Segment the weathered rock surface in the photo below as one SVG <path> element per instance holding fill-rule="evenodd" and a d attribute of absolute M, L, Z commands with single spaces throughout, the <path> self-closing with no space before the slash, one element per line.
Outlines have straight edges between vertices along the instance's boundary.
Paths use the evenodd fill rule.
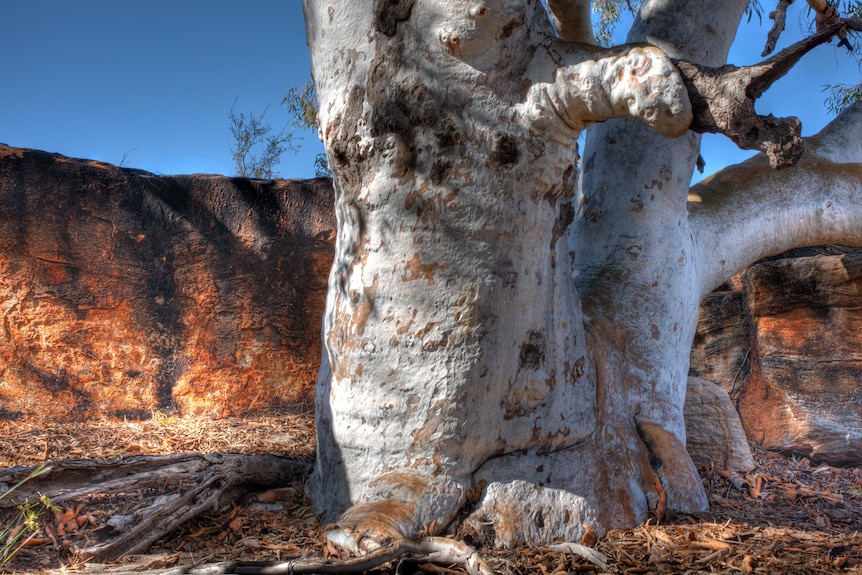
<path fill-rule="evenodd" d="M 204 175 L 170 177 L 0 145 L 0 418 L 41 417 L 147 416 L 153 409 L 222 416 L 311 400 L 320 358 L 320 333 L 327 278 L 332 259 L 335 226 L 330 181 L 260 181 Z"/>
<path fill-rule="evenodd" d="M 689 377 L 684 411 L 686 420 L 687 449 L 696 466 L 733 471 L 751 471 L 755 465 L 748 441 L 736 409 L 726 391 L 716 384 L 696 377 Z"/>
<path fill-rule="evenodd" d="M 727 393 L 732 393 L 748 376 L 751 325 L 745 305 L 744 295 L 741 288 L 736 290 L 730 289 L 717 290 L 706 297 L 700 306 L 697 331 L 693 342 L 689 375 L 713 382 L 724 387 Z"/>
<path fill-rule="evenodd" d="M 792 452 L 837 465 L 862 465 L 862 297 L 862 250 L 828 247 L 793 251 L 782 257 L 754 265 L 742 277 L 741 290 L 711 294 L 702 307 L 698 331 L 692 354 L 692 374 L 708 379 L 724 387 L 735 400 L 748 438 L 768 449 Z"/>

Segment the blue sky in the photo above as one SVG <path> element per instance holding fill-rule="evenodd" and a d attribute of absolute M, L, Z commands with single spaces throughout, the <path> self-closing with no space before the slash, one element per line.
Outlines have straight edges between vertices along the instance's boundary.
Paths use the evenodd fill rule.
<path fill-rule="evenodd" d="M 0 142 L 14 146 L 40 149 L 73 157 L 90 158 L 159 173 L 233 173 L 228 116 L 233 103 L 237 112 L 259 114 L 269 105 L 265 120 L 278 130 L 290 123 L 289 114 L 280 104 L 285 91 L 310 79 L 310 67 L 300 0 L 247 0 L 241 3 L 223 0 L 78 0 L 0 0 L 0 39 L 4 54 L 0 77 Z M 815 133 L 829 120 L 822 90 L 824 83 L 857 83 L 861 74 L 854 60 L 842 49 L 826 45 L 807 57 L 787 78 L 779 82 L 758 104 L 759 112 L 801 117 L 805 134 Z M 298 132 L 299 154 L 288 153 L 276 170 L 281 177 L 314 177 L 313 157 L 323 149 L 314 132 Z M 754 21 L 741 29 L 729 60 L 741 64 L 757 62 L 771 21 Z M 704 145 L 707 173 L 748 156 L 720 137 L 708 137 Z M 787 29 L 778 48 L 803 35 L 807 9 L 800 1 L 789 8 Z M 772 0 L 761 2 L 768 13 Z"/>

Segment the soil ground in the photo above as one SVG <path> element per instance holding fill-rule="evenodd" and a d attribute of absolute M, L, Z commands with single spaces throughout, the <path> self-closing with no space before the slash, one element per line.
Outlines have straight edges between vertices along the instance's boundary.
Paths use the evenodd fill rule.
<path fill-rule="evenodd" d="M 720 469 L 700 470 L 712 507 L 708 513 L 654 518 L 634 529 L 613 531 L 598 539 L 590 534 L 581 542 L 608 556 L 607 568 L 601 568 L 583 558 L 546 549 L 480 550 L 496 572 L 508 575 L 561 575 L 573 573 L 656 574 L 744 573 L 779 574 L 862 573 L 862 468 L 841 469 L 753 448 L 758 468 L 745 476 L 732 476 Z M 127 557 L 115 564 L 82 563 L 74 551 L 87 545 L 110 518 L 141 507 L 158 494 L 131 493 L 105 498 L 95 497 L 40 515 L 38 534 L 2 568 L 0 573 L 104 573 L 152 571 L 172 566 L 230 560 L 284 560 L 301 557 L 335 557 L 338 551 L 321 543 L 321 526 L 303 494 L 301 483 L 251 495 L 214 515 L 195 518 L 156 544 L 147 554 Z M 24 421 L 0 421 L 0 469 L 68 459 L 118 459 L 132 455 L 162 455 L 187 452 L 214 453 L 272 454 L 312 461 L 314 450 L 313 414 L 309 411 L 297 414 L 272 414 L 221 420 L 179 418 L 157 413 L 147 421 L 109 420 L 31 424 Z M 420 570 L 435 573 L 462 573 L 461 569 L 419 565 Z M 0 531 L 12 521 L 9 509 L 0 516 Z"/>

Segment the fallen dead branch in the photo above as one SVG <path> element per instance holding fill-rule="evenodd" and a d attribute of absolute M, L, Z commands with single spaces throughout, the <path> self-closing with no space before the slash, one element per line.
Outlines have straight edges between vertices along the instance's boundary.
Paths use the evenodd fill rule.
<path fill-rule="evenodd" d="M 573 554 L 586 560 L 604 570 L 608 569 L 608 557 L 602 553 L 584 545 L 571 542 L 568 542 L 550 546 L 549 549 L 558 553 L 562 553 Z"/>
<path fill-rule="evenodd" d="M 279 574 L 302 575 L 317 573 L 328 575 L 335 575 L 351 573 L 362 573 L 399 559 L 413 561 L 426 561 L 432 564 L 457 565 L 461 567 L 470 575 L 494 575 L 494 571 L 472 547 L 460 541 L 438 537 L 427 537 L 418 540 L 400 539 L 385 547 L 361 557 L 337 561 L 311 560 L 296 560 L 274 563 L 244 562 L 227 562 L 176 569 L 166 572 L 172 574 L 225 574 L 248 575 L 272 575 Z"/>
<path fill-rule="evenodd" d="M 81 548 L 77 554 L 82 560 L 103 561 L 115 560 L 124 555 L 146 551 L 157 540 L 189 520 L 204 513 L 217 511 L 253 488 L 280 486 L 300 480 L 309 470 L 306 462 L 273 456 L 225 454 L 182 454 L 157 457 L 138 456 L 116 461 L 75 460 L 53 464 L 51 470 L 22 484 L 11 496 L 0 501 L 0 508 L 16 506 L 44 494 L 55 504 L 84 501 L 90 498 L 121 494 L 153 492 L 159 493 L 152 502 L 129 513 L 115 515 L 106 521 L 98 536 L 110 540 Z M 32 471 L 28 468 L 13 468 L 0 473 L 0 483 L 13 483 Z M 65 510 L 66 521 L 78 526 L 77 516 L 83 508 L 82 504 Z M 63 521 L 57 521 L 61 530 L 67 530 Z"/>
<path fill-rule="evenodd" d="M 721 470 L 718 473 L 724 478 L 738 491 L 743 492 L 752 493 L 751 484 L 741 475 L 735 471 Z"/>

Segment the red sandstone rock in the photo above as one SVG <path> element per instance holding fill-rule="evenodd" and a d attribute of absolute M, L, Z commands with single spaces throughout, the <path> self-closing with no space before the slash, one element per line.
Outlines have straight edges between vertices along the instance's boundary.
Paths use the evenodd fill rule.
<path fill-rule="evenodd" d="M 727 393 L 733 393 L 748 375 L 751 325 L 747 315 L 742 290 L 722 289 L 709 294 L 700 305 L 697 331 L 693 343 L 691 357 L 690 376 L 704 379 L 722 386 Z"/>
<path fill-rule="evenodd" d="M 748 438 L 768 449 L 791 452 L 836 465 L 862 465 L 862 250 L 827 247 L 796 250 L 780 258 L 756 264 L 744 275 L 740 292 L 721 292 L 710 295 L 702 307 L 692 355 L 692 374 L 709 379 L 725 388 L 735 400 Z"/>
<path fill-rule="evenodd" d="M 862 304 L 862 253 L 855 251 L 842 255 L 828 255 L 777 260 L 756 266 L 744 278 L 747 305 L 754 327 L 753 350 L 756 360 L 739 399 L 739 410 L 749 438 L 770 449 L 787 450 L 834 464 L 862 465 Z"/>
<path fill-rule="evenodd" d="M 203 175 L 169 177 L 0 144 L 0 417 L 82 418 L 103 415 L 147 416 L 154 409 L 223 416 L 311 401 L 319 363 L 321 321 L 335 232 L 330 181 L 262 181 Z"/>

